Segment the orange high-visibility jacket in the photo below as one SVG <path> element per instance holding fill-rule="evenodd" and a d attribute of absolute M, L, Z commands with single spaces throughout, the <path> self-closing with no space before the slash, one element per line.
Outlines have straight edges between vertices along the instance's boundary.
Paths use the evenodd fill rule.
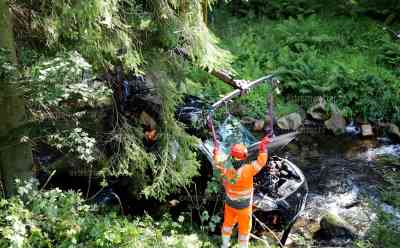
<path fill-rule="evenodd" d="M 237 209 L 248 207 L 251 202 L 252 197 L 253 193 L 253 177 L 266 165 L 268 156 L 266 152 L 260 152 L 256 160 L 250 163 L 242 165 L 239 169 L 229 168 L 224 168 L 224 161 L 221 160 L 221 156 L 217 153 L 214 157 L 215 165 L 219 170 L 223 176 L 223 183 L 225 190 L 226 198 L 226 202 L 232 207 Z"/>

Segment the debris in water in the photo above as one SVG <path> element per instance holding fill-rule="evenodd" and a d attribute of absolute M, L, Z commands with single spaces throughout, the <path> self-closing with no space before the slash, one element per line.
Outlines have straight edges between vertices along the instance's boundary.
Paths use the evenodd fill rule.
<path fill-rule="evenodd" d="M 353 136 L 360 134 L 361 130 L 361 129 L 354 124 L 354 121 L 351 121 L 350 124 L 345 127 L 345 133 L 349 134 L 350 135 L 355 135 Z"/>

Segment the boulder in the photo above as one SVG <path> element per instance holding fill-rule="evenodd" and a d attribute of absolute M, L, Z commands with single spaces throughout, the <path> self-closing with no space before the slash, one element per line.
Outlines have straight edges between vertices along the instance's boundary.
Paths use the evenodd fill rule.
<path fill-rule="evenodd" d="M 320 221 L 320 228 L 315 234 L 315 238 L 320 240 L 345 239 L 353 239 L 357 237 L 357 232 L 355 228 L 342 218 L 336 214 L 331 212 L 328 212 L 323 215 Z"/>
<path fill-rule="evenodd" d="M 302 125 L 303 121 L 303 120 L 300 114 L 295 112 L 288 115 L 282 117 L 278 119 L 277 124 L 279 128 L 286 130 L 296 130 Z"/>
<path fill-rule="evenodd" d="M 344 132 L 346 127 L 346 122 L 344 118 L 340 113 L 339 111 L 336 111 L 332 113 L 331 117 L 327 120 L 325 121 L 325 125 L 327 129 L 332 131 L 336 134 L 340 134 Z"/>
<path fill-rule="evenodd" d="M 320 225 L 319 221 L 311 217 L 314 217 L 312 216 L 303 217 L 305 216 L 299 216 L 296 220 L 293 226 L 293 228 L 294 232 L 301 233 L 307 238 L 310 239 L 312 239 L 315 233 L 320 230 Z"/>
<path fill-rule="evenodd" d="M 362 136 L 366 137 L 369 136 L 373 136 L 373 130 L 371 125 L 369 124 L 364 124 L 362 125 L 361 126 Z"/>
<path fill-rule="evenodd" d="M 293 143 L 289 143 L 287 146 L 287 148 L 291 153 L 295 154 L 299 152 L 299 146 L 297 144 Z"/>
<path fill-rule="evenodd" d="M 309 108 L 307 112 L 313 119 L 318 120 L 326 120 L 328 115 L 328 111 L 327 109 L 326 102 L 322 99 L 320 99 L 318 103 Z"/>
<path fill-rule="evenodd" d="M 303 108 L 299 107 L 298 106 L 297 112 L 299 113 L 303 120 L 305 120 L 307 118 L 307 114 L 305 110 Z"/>
<path fill-rule="evenodd" d="M 388 127 L 388 133 L 396 138 L 396 139 L 400 140 L 400 130 L 398 126 L 394 124 L 389 124 Z"/>
<path fill-rule="evenodd" d="M 264 130 L 265 122 L 264 120 L 255 120 L 253 127 L 253 131 L 258 132 L 260 132 Z"/>

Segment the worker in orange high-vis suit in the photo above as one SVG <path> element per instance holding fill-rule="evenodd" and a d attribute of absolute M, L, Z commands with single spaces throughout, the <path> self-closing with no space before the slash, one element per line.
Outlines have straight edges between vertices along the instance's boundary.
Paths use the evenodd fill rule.
<path fill-rule="evenodd" d="M 253 188 L 253 177 L 266 165 L 268 156 L 267 153 L 267 147 L 270 141 L 268 137 L 264 137 L 259 144 L 259 153 L 256 161 L 251 162 L 247 162 L 247 148 L 242 144 L 236 144 L 232 146 L 230 153 L 230 157 L 225 161 L 222 160 L 221 153 L 218 148 L 214 148 L 214 162 L 216 167 L 220 172 L 223 178 L 223 183 L 225 190 L 225 197 L 224 220 L 222 228 L 222 248 L 228 248 L 233 228 L 238 223 L 238 233 L 239 247 L 244 248 L 248 247 L 249 239 L 252 223 L 252 210 Z"/>

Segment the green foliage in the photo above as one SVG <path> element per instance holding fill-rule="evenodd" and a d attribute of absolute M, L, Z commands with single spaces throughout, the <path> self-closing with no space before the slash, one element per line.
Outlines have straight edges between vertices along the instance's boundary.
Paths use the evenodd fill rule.
<path fill-rule="evenodd" d="M 400 241 L 400 227 L 398 222 L 398 218 L 386 210 L 380 209 L 379 208 L 376 220 L 372 225 L 366 236 L 366 240 L 357 242 L 355 247 L 362 248 L 385 247 L 397 247 Z M 395 209 L 400 209 L 400 179 L 398 170 L 395 170 L 394 166 L 398 163 L 398 159 L 394 157 L 383 157 L 379 159 L 387 165 L 391 163 L 391 166 L 387 168 L 383 167 L 379 168 L 383 173 L 385 184 L 381 189 L 381 200 Z"/>
<path fill-rule="evenodd" d="M 289 18 L 278 24 L 274 30 L 277 40 L 279 40 L 280 45 L 288 46 L 293 51 L 299 53 L 304 52 L 310 48 L 322 49 L 328 52 L 332 47 L 336 48 L 342 46 L 345 38 L 337 34 L 333 29 L 332 24 L 324 23 L 324 20 L 320 17 L 316 15 L 312 15 L 306 18 L 301 17 L 295 18 Z"/>
<path fill-rule="evenodd" d="M 12 82 L 16 80 L 17 78 L 17 69 L 12 64 L 9 60 L 8 51 L 4 49 L 0 48 L 0 80 L 2 81 L 6 79 L 7 79 L 7 82 Z"/>
<path fill-rule="evenodd" d="M 37 31 L 42 32 L 41 41 L 55 51 L 59 51 L 60 49 L 77 50 L 83 54 L 92 63 L 98 68 L 109 65 L 113 62 L 117 61 L 118 54 L 118 50 L 122 49 L 126 50 L 124 54 L 120 54 L 119 59 L 129 68 L 138 68 L 143 61 L 140 50 L 138 50 L 140 34 L 140 30 L 136 33 L 130 30 L 135 23 L 138 26 L 141 17 L 146 18 L 149 14 L 139 10 L 140 7 L 135 2 L 125 1 L 106 1 L 92 0 L 80 2 L 62 1 L 57 1 L 50 0 L 46 1 L 42 1 L 41 4 L 30 4 L 25 1 L 19 1 L 18 3 L 27 5 L 37 13 L 33 16 L 32 25 Z M 39 35 L 35 33 L 31 35 Z"/>
<path fill-rule="evenodd" d="M 110 175 L 115 176 L 129 176 L 133 179 L 131 181 L 132 185 L 128 188 L 130 193 L 135 196 L 140 196 L 142 191 L 146 184 L 150 183 L 151 181 L 149 177 L 151 175 L 146 175 L 146 170 L 150 168 L 155 168 L 156 160 L 155 155 L 146 151 L 143 146 L 143 132 L 140 128 L 129 125 L 127 121 L 123 121 L 121 126 L 115 128 L 111 134 L 108 142 L 115 145 L 114 149 L 115 151 L 110 158 L 106 166 L 99 171 L 99 175 L 103 176 L 104 178 Z"/>
<path fill-rule="evenodd" d="M 386 39 L 385 39 L 383 40 L 382 41 L 382 45 L 380 49 L 380 53 L 378 57 L 379 61 L 398 70 L 399 70 L 400 66 L 400 42 L 394 43 L 396 42 L 391 42 Z"/>
<path fill-rule="evenodd" d="M 96 119 L 102 116 L 97 114 L 105 99 L 111 99 L 111 89 L 103 82 L 93 80 L 91 66 L 77 53 L 70 53 L 56 58 L 35 63 L 26 73 L 27 78 L 22 81 L 26 94 L 33 119 L 45 127 L 39 130 L 38 140 L 46 143 L 60 151 L 75 162 L 76 169 L 85 164 L 94 165 L 100 169 L 97 174 L 104 178 L 111 176 L 129 176 L 131 180 L 130 193 L 136 197 L 144 196 L 163 199 L 169 194 L 176 191 L 180 187 L 190 183 L 199 166 L 193 151 L 197 142 L 195 138 L 189 136 L 174 118 L 175 107 L 182 95 L 177 82 L 184 81 L 179 76 L 179 61 L 174 64 L 161 56 L 155 60 L 161 68 L 148 68 L 149 77 L 155 75 L 152 79 L 155 83 L 157 92 L 163 103 L 161 113 L 162 118 L 158 128 L 159 135 L 157 148 L 153 151 L 146 150 L 143 144 L 143 130 L 139 123 L 130 121 L 120 116 L 115 128 L 109 133 L 105 133 L 97 126 L 92 124 Z M 105 156 L 104 141 L 113 145 L 114 153 L 109 156 Z"/>
<path fill-rule="evenodd" d="M 17 196 L 7 199 L 0 199 L 0 247 L 20 248 L 55 247 L 107 247 L 111 248 L 120 247 L 213 247 L 216 246 L 201 233 L 186 234 L 183 217 L 176 222 L 166 215 L 158 222 L 148 216 L 134 219 L 120 216 L 114 211 L 101 212 L 96 205 L 88 205 L 81 196 L 81 194 L 72 191 L 64 192 L 58 189 L 47 191 L 37 191 L 35 182 L 30 182 L 23 187 L 19 187 Z"/>
<path fill-rule="evenodd" d="M 94 66 L 96 71 L 108 68 L 115 64 L 122 63 L 128 71 L 144 72 L 143 68 L 148 59 L 146 53 L 150 51 L 164 51 L 178 47 L 184 47 L 197 65 L 210 67 L 210 68 L 227 66 L 229 62 L 229 54 L 217 46 L 218 40 L 207 28 L 202 18 L 202 0 L 182 2 L 173 0 L 159 0 L 146 3 L 142 1 L 114 0 L 110 1 L 92 0 L 78 2 L 49 0 L 43 1 L 39 4 L 24 0 L 18 0 L 14 8 L 19 9 L 27 8 L 33 10 L 32 20 L 23 20 L 23 26 L 30 22 L 29 27 L 23 27 L 31 32 L 27 34 L 21 34 L 17 35 L 26 39 L 25 35 L 50 49 L 46 54 L 54 54 L 61 50 L 78 51 Z"/>
<path fill-rule="evenodd" d="M 228 2 L 227 6 L 230 11 L 237 15 L 246 16 L 261 16 L 273 19 L 282 19 L 290 17 L 305 16 L 316 13 L 323 13 L 329 15 L 349 15 L 354 16 L 367 14 L 373 17 L 385 20 L 386 22 L 390 23 L 399 18 L 398 13 L 400 9 L 400 3 L 396 0 L 361 0 L 357 1 L 349 0 L 338 0 L 334 1 L 324 0 L 267 0 L 232 0 Z"/>
<path fill-rule="evenodd" d="M 359 116 L 373 120 L 382 120 L 400 122 L 398 111 L 399 101 L 399 71 L 395 64 L 397 60 L 397 44 L 379 25 L 367 18 L 358 18 L 357 21 L 349 17 L 332 17 L 320 15 L 312 15 L 307 17 L 291 18 L 278 22 L 257 18 L 231 18 L 227 23 L 225 13 L 220 13 L 216 18 L 215 30 L 219 30 L 220 35 L 225 38 L 222 44 L 236 55 L 233 66 L 239 78 L 253 79 L 272 72 L 276 73 L 281 79 L 282 96 L 277 99 L 278 109 L 283 109 L 284 113 L 295 110 L 296 101 L 291 103 L 284 99 L 293 99 L 304 97 L 314 98 L 320 96 L 335 101 L 339 108 L 345 111 L 346 116 L 352 118 Z M 239 100 L 246 106 L 247 114 L 258 113 L 254 116 L 261 117 L 265 114 L 265 100 L 266 88 L 259 87 L 252 92 L 248 102 L 244 97 Z M 207 88 L 206 92 L 217 90 L 218 94 L 209 94 L 215 98 L 219 94 L 227 92 L 230 88 L 212 79 L 206 79 L 197 72 L 190 75 L 196 80 L 210 84 L 212 88 Z M 303 108 L 310 107 L 302 103 Z"/>
<path fill-rule="evenodd" d="M 174 120 L 175 105 L 179 102 L 186 81 L 179 77 L 181 68 L 186 66 L 184 62 L 171 55 L 174 48 L 184 48 L 196 66 L 210 69 L 228 67 L 231 57 L 229 53 L 218 46 L 219 41 L 206 26 L 203 20 L 202 1 L 177 1 L 173 0 L 141 1 L 116 0 L 108 1 L 92 0 L 79 2 L 46 0 L 39 3 L 25 0 L 13 1 L 12 7 L 15 13 L 31 13 L 28 15 L 20 14 L 16 31 L 19 42 L 29 45 L 31 49 L 21 49 L 22 58 L 26 79 L 20 81 L 24 87 L 33 119 L 44 127 L 39 130 L 35 140 L 50 144 L 64 153 L 75 162 L 83 162 L 101 167 L 99 174 L 105 178 L 109 176 L 128 176 L 132 178 L 131 193 L 161 199 L 183 185 L 189 184 L 192 177 L 197 174 L 198 163 L 193 152 L 197 141 L 185 133 L 184 129 Z M 112 72 L 114 65 L 122 65 L 125 73 L 144 74 L 153 79 L 162 106 L 160 122 L 157 128 L 158 136 L 156 148 L 150 151 L 143 146 L 143 130 L 138 122 L 122 118 L 118 112 L 116 123 L 108 123 L 114 126 L 111 132 L 105 134 L 102 125 L 98 125 L 104 116 L 99 112 L 112 109 L 111 87 L 105 83 L 94 80 L 92 73 Z M 110 143 L 114 153 L 105 155 L 104 147 Z M 162 68 L 151 68 L 155 63 Z M 100 106 L 108 108 L 100 110 Z"/>
<path fill-rule="evenodd" d="M 153 197 L 162 200 L 169 194 L 177 191 L 178 189 L 191 183 L 191 178 L 198 174 L 199 163 L 196 159 L 196 155 L 194 151 L 198 142 L 197 139 L 187 134 L 181 125 L 175 119 L 174 115 L 176 104 L 178 104 L 182 96 L 182 92 L 179 85 L 183 86 L 184 82 L 180 75 L 179 64 L 166 63 L 161 55 L 154 55 L 154 63 L 150 64 L 146 71 L 148 72 L 147 79 L 154 83 L 155 89 L 163 104 L 161 107 L 161 119 L 157 124 L 157 131 L 158 133 L 157 142 L 152 149 L 146 149 L 143 143 L 144 135 L 144 131 L 138 122 L 133 123 L 119 115 L 120 121 L 108 138 L 108 142 L 113 144 L 115 152 L 109 160 L 109 165 L 100 171 L 100 175 L 105 176 L 130 176 L 132 184 L 130 188 L 131 193 L 137 196 Z"/>
<path fill-rule="evenodd" d="M 104 99 L 109 99 L 111 96 L 111 90 L 102 82 L 94 81 L 92 77 L 92 67 L 84 60 L 80 54 L 74 52 L 63 54 L 53 59 L 38 61 L 24 72 L 25 78 L 18 78 L 16 83 L 25 90 L 25 94 L 31 115 L 30 117 L 34 127 L 31 133 L 31 139 L 35 141 L 39 141 L 47 143 L 57 149 L 73 158 L 91 165 L 99 155 L 99 151 L 95 148 L 96 140 L 88 132 L 88 127 L 85 123 L 90 115 L 88 115 L 89 110 L 102 106 Z M 39 128 L 35 125 L 43 125 Z"/>
<path fill-rule="evenodd" d="M 175 120 L 175 108 L 182 96 L 179 86 L 179 67 L 165 63 L 157 64 L 162 61 L 159 57 L 148 71 L 152 72 L 150 76 L 156 84 L 156 89 L 160 96 L 163 103 L 161 112 L 162 116 L 161 130 L 159 140 L 160 148 L 156 155 L 158 162 L 156 166 L 152 168 L 152 172 L 155 179 L 152 184 L 144 189 L 145 196 L 154 196 L 162 199 L 168 193 L 176 191 L 179 186 L 184 186 L 190 184 L 193 176 L 197 175 L 200 165 L 196 158 L 194 151 L 198 142 L 196 138 L 189 135 L 185 132 L 182 125 Z M 169 65 L 164 68 L 163 65 Z"/>
<path fill-rule="evenodd" d="M 73 52 L 62 55 L 50 60 L 46 60 L 33 65 L 27 73 L 28 80 L 25 82 L 26 93 L 32 108 L 42 108 L 47 109 L 56 107 L 64 111 L 75 112 L 77 107 L 83 107 L 87 106 L 92 107 L 98 106 L 99 99 L 110 97 L 112 92 L 104 83 L 96 84 L 92 78 L 92 67 L 78 52 Z"/>
<path fill-rule="evenodd" d="M 265 16 L 269 18 L 275 19 L 284 18 L 291 16 L 303 15 L 307 15 L 315 12 L 315 10 L 320 8 L 320 5 L 314 1 L 300 0 L 271 0 L 267 1 L 263 0 L 250 0 L 246 1 L 240 0 L 232 0 L 229 6 L 234 13 L 241 15 L 254 15 Z"/>
<path fill-rule="evenodd" d="M 375 247 L 384 247 L 393 248 L 397 247 L 400 241 L 400 233 L 399 228 L 397 224 L 393 222 L 394 216 L 383 212 L 378 213 L 378 220 L 369 231 L 367 241 L 362 242 L 356 247 L 366 247 L 370 248 Z"/>
<path fill-rule="evenodd" d="M 388 16 L 393 15 L 399 17 L 398 14 L 400 10 L 400 2 L 396 0 L 361 0 L 359 1 L 358 2 L 358 7 L 362 9 L 364 11 L 371 12 L 377 14 L 383 15 L 386 17 L 390 17 Z"/>
<path fill-rule="evenodd" d="M 66 247 L 89 248 L 115 248 L 130 247 L 149 248 L 153 247 L 202 248 L 212 248 L 219 247 L 220 237 L 215 237 L 198 229 L 190 224 L 191 220 L 181 215 L 175 221 L 170 215 L 166 214 L 159 220 L 146 216 L 133 218 L 122 216 L 112 209 L 100 208 L 96 205 L 90 205 L 82 198 L 81 194 L 73 191 L 62 191 L 56 188 L 48 191 L 37 190 L 37 182 L 31 181 L 22 186 L 19 186 L 17 195 L 8 199 L 0 198 L 0 248 L 39 248 Z M 211 219 L 211 223 L 218 226 L 220 220 L 215 216 L 210 217 L 204 212 L 203 218 Z M 254 242 L 251 247 L 265 247 L 260 243 Z"/>
<path fill-rule="evenodd" d="M 63 148 L 68 148 L 67 152 L 74 154 L 75 153 L 80 160 L 84 161 L 89 164 L 95 160 L 95 144 L 96 140 L 88 136 L 88 133 L 84 132 L 81 128 L 76 128 L 69 131 L 65 131 L 60 134 L 49 135 L 49 144 L 55 147 L 60 150 Z"/>
<path fill-rule="evenodd" d="M 387 181 L 387 186 L 381 191 L 382 199 L 382 200 L 388 204 L 392 205 L 393 207 L 400 208 L 400 181 L 399 174 L 394 171 L 390 170 L 386 170 L 385 172 L 384 170 L 384 176 L 386 183 Z"/>

